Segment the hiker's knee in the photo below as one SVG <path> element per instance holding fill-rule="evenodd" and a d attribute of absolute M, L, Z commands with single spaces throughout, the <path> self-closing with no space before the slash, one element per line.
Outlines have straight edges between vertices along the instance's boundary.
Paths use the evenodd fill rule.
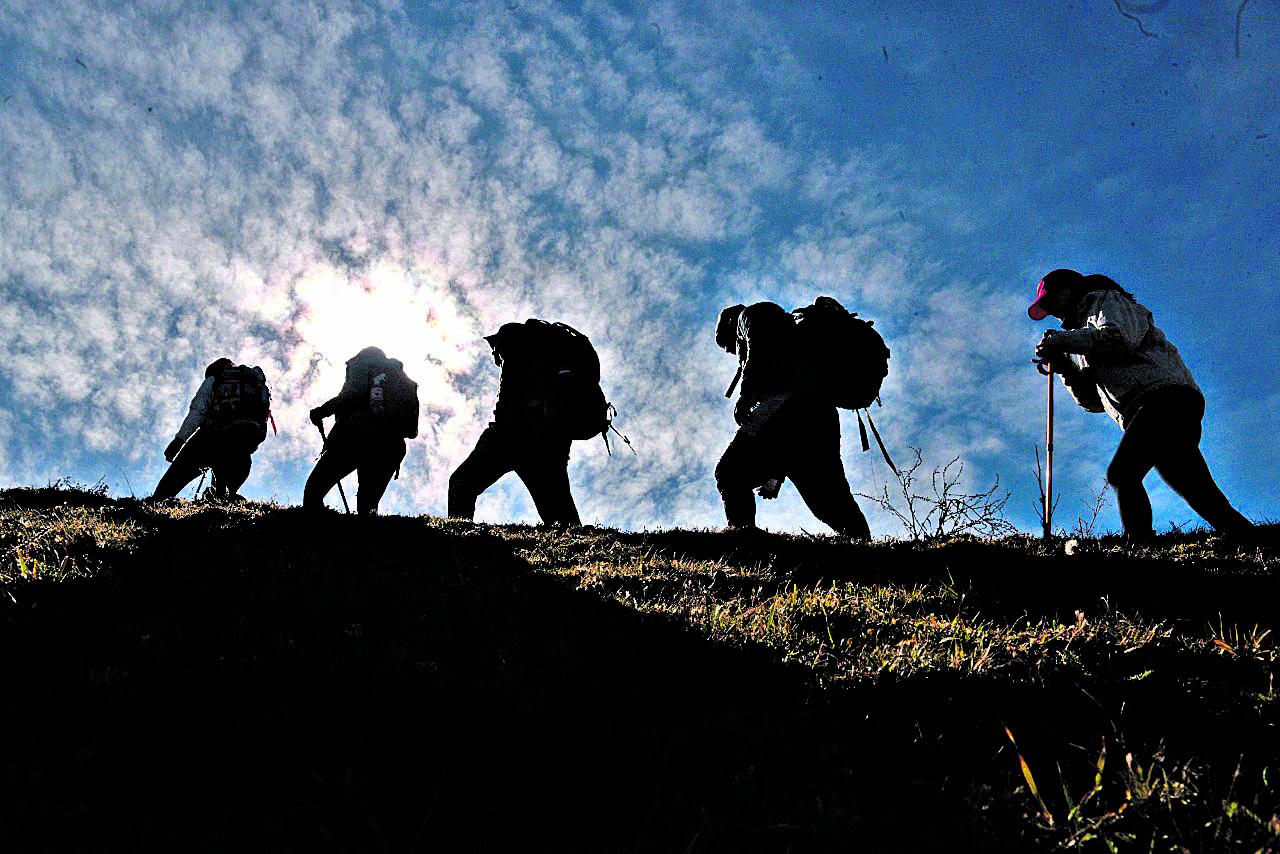
<path fill-rule="evenodd" d="M 377 515 L 378 507 L 389 483 L 389 476 L 385 481 L 381 476 L 360 484 L 356 497 L 357 513 L 361 515 Z"/>
<path fill-rule="evenodd" d="M 467 474 L 464 464 L 452 473 L 449 480 L 447 492 L 447 515 L 452 518 L 473 518 L 475 510 L 475 504 L 479 494 Z"/>
<path fill-rule="evenodd" d="M 718 489 L 723 492 L 727 489 L 734 489 L 742 479 L 739 463 L 727 452 L 718 462 L 715 471 L 715 478 Z"/>
<path fill-rule="evenodd" d="M 1113 463 L 1108 466 L 1106 473 L 1106 483 L 1114 489 L 1121 489 L 1128 484 L 1129 479 L 1125 477 L 1122 469 Z"/>
<path fill-rule="evenodd" d="M 1122 490 L 1141 483 L 1141 479 L 1135 469 L 1120 459 L 1112 459 L 1106 471 L 1106 481 L 1113 489 Z"/>
<path fill-rule="evenodd" d="M 458 497 L 464 496 L 468 492 L 469 486 L 469 479 L 464 467 L 460 467 L 451 473 L 448 483 L 448 496 L 451 501 Z"/>
<path fill-rule="evenodd" d="M 314 471 L 304 484 L 303 497 L 303 507 L 309 509 L 316 509 L 323 506 L 324 497 L 328 490 L 322 482 L 321 478 L 316 477 Z"/>

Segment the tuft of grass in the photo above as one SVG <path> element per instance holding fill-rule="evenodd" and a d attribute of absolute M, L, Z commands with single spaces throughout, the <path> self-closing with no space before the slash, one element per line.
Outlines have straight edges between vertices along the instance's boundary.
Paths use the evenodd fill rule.
<path fill-rule="evenodd" d="M 130 549 L 140 529 L 135 521 L 90 508 L 67 505 L 61 505 L 38 511 L 0 508 L 0 584 L 17 581 L 49 580 L 57 581 L 90 576 L 102 568 L 104 555 Z"/>

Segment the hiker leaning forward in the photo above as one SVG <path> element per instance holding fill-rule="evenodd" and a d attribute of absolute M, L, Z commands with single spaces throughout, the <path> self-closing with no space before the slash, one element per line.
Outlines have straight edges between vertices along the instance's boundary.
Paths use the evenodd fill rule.
<path fill-rule="evenodd" d="M 188 413 L 174 438 L 165 449 L 164 458 L 171 463 L 155 488 L 153 499 L 173 498 L 205 469 L 211 469 L 213 477 L 207 495 L 221 499 L 239 499 L 238 492 L 251 471 L 252 456 L 266 436 L 271 396 L 261 368 L 235 364 L 223 356 L 207 366 L 204 379 L 192 399 Z"/>
<path fill-rule="evenodd" d="M 1056 269 L 1043 277 L 1027 314 L 1035 321 L 1051 315 L 1062 321 L 1063 331 L 1047 330 L 1035 350 L 1036 358 L 1049 364 L 1082 408 L 1095 413 L 1106 412 L 1125 430 L 1107 472 L 1107 482 L 1113 487 L 1125 533 L 1130 540 L 1141 541 L 1152 538 L 1152 508 L 1142 481 L 1154 466 L 1167 484 L 1216 530 L 1234 533 L 1252 527 L 1252 523 L 1232 507 L 1215 482 L 1200 451 L 1205 399 L 1176 348 L 1154 323 L 1152 313 L 1113 280 L 1100 274 L 1085 276 L 1071 269 Z"/>
<path fill-rule="evenodd" d="M 557 391 L 557 372 L 549 362 L 549 352 L 537 338 L 531 324 L 507 323 L 485 339 L 490 345 L 495 364 L 501 368 L 499 391 L 493 419 L 481 434 L 474 449 L 450 476 L 448 492 L 448 516 L 456 518 L 473 519 L 477 498 L 504 475 L 514 471 L 526 487 L 544 524 L 581 525 L 580 518 L 571 492 L 567 469 L 573 437 L 560 428 L 559 406 L 563 404 Z"/>
<path fill-rule="evenodd" d="M 400 465 L 406 454 L 405 440 L 417 436 L 419 407 L 415 383 L 405 375 L 401 361 L 386 356 L 379 347 L 365 347 L 347 362 L 344 383 L 338 395 L 310 411 L 310 420 L 323 432 L 323 420 L 329 416 L 336 416 L 335 425 L 325 440 L 324 450 L 304 486 L 303 507 L 310 511 L 323 510 L 325 495 L 347 475 L 354 471 L 358 474 L 357 509 L 361 515 L 373 515 L 392 477 L 398 475 Z"/>
<path fill-rule="evenodd" d="M 740 396 L 734 407 L 734 419 L 740 427 L 716 466 L 715 476 L 730 528 L 754 528 L 756 511 L 754 489 L 760 488 L 763 496 L 773 498 L 783 478 L 790 479 L 813 514 L 839 534 L 856 538 L 870 538 L 868 523 L 852 495 L 840 456 L 840 424 L 836 405 L 817 386 L 814 374 L 799 356 L 799 342 L 793 316 L 775 303 L 763 302 L 749 306 L 737 305 L 724 309 L 717 320 L 716 341 L 721 348 L 739 357 L 741 372 Z"/>

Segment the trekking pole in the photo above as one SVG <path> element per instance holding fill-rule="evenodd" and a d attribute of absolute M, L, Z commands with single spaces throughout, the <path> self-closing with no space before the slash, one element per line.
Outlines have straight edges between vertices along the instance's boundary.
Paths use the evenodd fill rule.
<path fill-rule="evenodd" d="M 349 505 L 345 496 L 345 492 L 342 485 L 341 478 L 337 482 L 338 490 L 347 515 L 351 513 Z M 322 437 L 322 444 L 326 446 L 322 451 L 322 455 L 327 449 L 327 439 L 323 423 L 316 424 Z"/>
<path fill-rule="evenodd" d="M 1053 494 L 1053 460 L 1054 438 L 1054 386 L 1052 369 L 1048 362 L 1043 362 L 1037 365 L 1037 369 L 1047 377 L 1046 406 L 1047 410 L 1046 427 L 1046 475 L 1044 495 L 1044 523 L 1043 538 L 1050 539 L 1052 530 Z"/>

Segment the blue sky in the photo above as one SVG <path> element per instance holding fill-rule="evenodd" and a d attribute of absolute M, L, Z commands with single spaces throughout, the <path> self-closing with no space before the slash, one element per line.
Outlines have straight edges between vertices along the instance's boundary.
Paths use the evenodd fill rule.
<path fill-rule="evenodd" d="M 383 506 L 398 513 L 443 513 L 446 481 L 489 418 L 498 375 L 479 336 L 529 315 L 567 321 L 591 336 L 602 356 L 605 387 L 639 453 L 606 456 L 600 443 L 577 443 L 570 471 L 584 520 L 629 528 L 722 524 L 711 472 L 734 427 L 723 393 L 735 366 L 712 342 L 713 319 L 723 305 L 769 298 L 792 308 L 826 292 L 876 321 L 894 352 L 877 422 L 899 460 L 920 446 L 930 467 L 960 455 L 975 488 L 1000 475 L 1015 523 L 1034 529 L 1033 448 L 1043 439 L 1043 384 L 1027 362 L 1041 328 L 1023 314 L 1038 275 L 1058 265 L 1111 275 L 1136 294 L 1182 351 L 1209 398 L 1204 451 L 1227 493 L 1248 516 L 1274 519 L 1276 378 L 1280 203 L 1280 7 L 1232 2 L 911 4 L 619 3 L 59 3 L 16 1 L 0 10 L 0 484 L 105 479 L 116 494 L 148 493 L 166 464 L 160 456 L 208 362 L 221 355 L 262 365 L 272 382 L 279 433 L 260 449 L 245 494 L 295 504 L 318 443 L 305 412 L 337 391 L 344 359 L 371 342 L 404 360 L 424 399 L 423 431 Z M 1073 410 L 1059 394 L 1059 521 L 1069 526 L 1098 488 L 1120 431 L 1105 418 Z M 857 448 L 855 423 L 845 418 L 845 465 L 856 491 L 877 493 L 888 475 L 882 460 Z M 480 500 L 479 519 L 533 521 L 524 490 L 510 477 Z M 763 508 L 761 523 L 780 530 L 821 530 L 791 490 Z M 1185 524 L 1193 514 L 1151 477 L 1158 525 Z M 876 534 L 901 533 L 882 512 L 869 513 Z"/>

